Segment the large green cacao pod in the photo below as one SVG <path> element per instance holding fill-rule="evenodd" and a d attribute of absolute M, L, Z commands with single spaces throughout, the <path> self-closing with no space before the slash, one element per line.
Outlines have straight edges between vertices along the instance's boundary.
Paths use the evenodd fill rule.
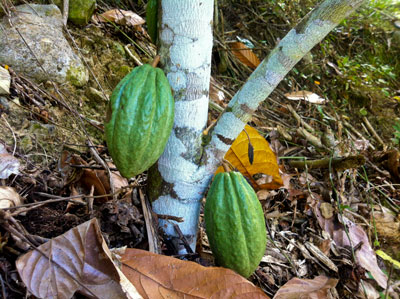
<path fill-rule="evenodd" d="M 153 67 L 149 65 L 143 65 L 132 69 L 134 70 L 122 79 L 112 93 L 105 123 L 105 129 L 107 145 L 114 162 L 121 174 L 125 177 L 130 178 L 148 169 L 161 156 L 171 132 L 174 118 L 174 102 L 169 83 L 165 75 L 161 69 Z"/>
<path fill-rule="evenodd" d="M 232 269 L 246 278 L 250 276 L 257 267 L 264 254 L 266 246 L 266 229 L 263 211 L 260 203 L 253 189 L 240 172 L 225 172 L 216 174 L 207 196 L 204 212 L 206 231 L 213 254 L 217 263 L 221 266 Z"/>

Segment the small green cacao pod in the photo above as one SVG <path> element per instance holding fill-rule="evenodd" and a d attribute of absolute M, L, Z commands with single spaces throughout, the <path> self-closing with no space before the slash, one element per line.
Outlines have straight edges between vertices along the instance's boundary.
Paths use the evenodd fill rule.
<path fill-rule="evenodd" d="M 241 173 L 237 172 L 224 172 L 216 175 L 208 192 L 204 212 L 206 231 L 209 240 L 210 246 L 216 261 L 219 265 L 233 270 L 247 278 L 252 274 L 259 264 L 264 254 L 266 246 L 266 229 L 264 216 L 262 208 L 256 194 L 252 188 Z"/>
<path fill-rule="evenodd" d="M 124 177 L 129 178 L 141 173 L 154 164 L 161 155 L 165 147 L 172 130 L 174 118 L 174 102 L 169 83 L 163 71 L 146 64 L 133 69 L 133 71 L 123 78 L 114 90 L 111 96 L 106 118 L 105 127 L 105 131 L 107 146 L 115 164 L 120 172 Z"/>

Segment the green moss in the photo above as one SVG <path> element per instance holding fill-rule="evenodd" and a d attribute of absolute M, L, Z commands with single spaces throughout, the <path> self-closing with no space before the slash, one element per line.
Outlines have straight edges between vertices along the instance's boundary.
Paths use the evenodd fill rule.
<path fill-rule="evenodd" d="M 20 140 L 20 144 L 21 150 L 22 148 L 25 153 L 26 153 L 30 151 L 33 147 L 33 144 L 31 138 L 28 136 L 26 136 L 24 137 Z"/>
<path fill-rule="evenodd" d="M 157 164 L 154 164 L 148 171 L 148 178 L 147 183 L 148 181 L 147 188 L 147 192 L 149 199 L 151 202 L 157 199 L 161 194 L 162 188 L 162 184 L 163 180 L 159 171 L 158 170 Z"/>
<path fill-rule="evenodd" d="M 133 68 L 127 65 L 123 65 L 121 66 L 120 66 L 116 73 L 117 76 L 121 77 L 121 79 L 131 72 Z"/>
<path fill-rule="evenodd" d="M 58 17 L 60 15 L 60 11 L 57 8 L 53 7 L 54 8 L 49 8 L 45 10 L 45 15 L 49 17 L 54 17 L 52 16 Z M 60 9 L 62 9 L 61 7 Z M 61 1 L 60 2 L 61 4 Z"/>
<path fill-rule="evenodd" d="M 115 87 L 125 76 L 131 72 L 133 68 L 127 65 L 126 65 L 121 64 L 123 63 L 121 59 L 118 59 L 108 65 L 109 70 L 112 77 L 110 78 L 109 82 L 112 87 Z"/>
<path fill-rule="evenodd" d="M 94 0 L 70 0 L 69 5 L 69 14 L 68 19 L 72 22 L 77 25 L 84 25 L 88 24 L 93 13 L 96 5 L 96 1 Z"/>
<path fill-rule="evenodd" d="M 79 87 L 83 86 L 87 83 L 88 77 L 88 75 L 86 69 L 82 66 L 70 66 L 70 67 L 67 72 L 67 78 L 66 76 L 67 81 L 71 83 L 73 85 Z"/>
<path fill-rule="evenodd" d="M 118 42 L 114 41 L 112 44 L 113 48 L 113 50 L 122 56 L 125 56 L 125 50 L 123 46 L 123 45 Z"/>
<path fill-rule="evenodd" d="M 394 31 L 392 39 L 392 42 L 395 46 L 400 47 L 400 30 L 395 30 L 397 31 Z"/>
<path fill-rule="evenodd" d="M 203 134 L 202 137 L 202 148 L 206 146 L 210 143 L 211 139 L 211 135 L 210 133 L 206 135 Z"/>

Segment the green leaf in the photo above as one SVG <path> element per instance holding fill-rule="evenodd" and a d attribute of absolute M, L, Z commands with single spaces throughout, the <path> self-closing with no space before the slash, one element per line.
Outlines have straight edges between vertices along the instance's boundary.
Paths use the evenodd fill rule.
<path fill-rule="evenodd" d="M 339 208 L 341 212 L 342 210 L 342 212 L 346 209 L 350 210 L 351 211 L 355 210 L 353 209 L 348 205 L 345 205 L 339 204 Z"/>
<path fill-rule="evenodd" d="M 154 44 L 156 44 L 158 35 L 158 25 L 157 27 L 158 21 L 158 0 L 149 0 L 147 4 L 146 11 L 146 21 L 148 29 L 148 32 Z"/>
<path fill-rule="evenodd" d="M 382 250 L 378 250 L 377 249 L 376 254 L 379 256 L 383 259 L 393 264 L 396 268 L 400 269 L 400 262 L 392 258 L 384 252 Z"/>
<path fill-rule="evenodd" d="M 367 111 L 364 107 L 359 110 L 359 111 L 362 116 L 365 116 L 369 113 Z"/>

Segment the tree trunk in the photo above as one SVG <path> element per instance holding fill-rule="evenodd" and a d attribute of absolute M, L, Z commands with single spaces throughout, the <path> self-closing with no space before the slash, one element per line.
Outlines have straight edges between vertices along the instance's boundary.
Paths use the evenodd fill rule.
<path fill-rule="evenodd" d="M 210 179 L 197 169 L 201 159 L 202 151 L 202 132 L 206 126 L 208 114 L 208 96 L 211 66 L 212 32 L 213 0 L 163 0 L 161 10 L 161 22 L 159 28 L 159 34 L 161 63 L 173 90 L 175 101 L 175 119 L 173 129 L 165 150 L 158 162 L 157 167 L 153 167 L 149 172 L 149 193 L 155 213 L 184 217 L 184 222 L 179 225 L 182 232 L 191 245 L 193 251 L 195 247 L 200 202 Z M 160 224 L 168 235 L 175 241 L 179 240 L 173 226 L 168 222 L 160 219 Z"/>
<path fill-rule="evenodd" d="M 149 194 L 152 201 L 153 208 L 156 213 L 183 217 L 185 221 L 178 225 L 193 249 L 195 248 L 200 202 L 216 169 L 230 146 L 242 130 L 260 103 L 269 96 L 279 83 L 301 58 L 326 36 L 339 22 L 357 9 L 364 0 L 326 0 L 310 13 L 293 29 L 285 37 L 253 73 L 231 101 L 213 131 L 208 145 L 202 138 L 202 132 L 206 125 L 208 106 L 208 95 L 212 41 L 212 22 L 213 0 L 163 0 L 161 9 L 160 48 L 162 63 L 174 93 L 175 101 L 175 119 L 174 128 L 165 150 L 158 163 L 149 173 Z M 182 247 L 172 225 L 162 219 L 159 224 L 183 253 Z"/>

